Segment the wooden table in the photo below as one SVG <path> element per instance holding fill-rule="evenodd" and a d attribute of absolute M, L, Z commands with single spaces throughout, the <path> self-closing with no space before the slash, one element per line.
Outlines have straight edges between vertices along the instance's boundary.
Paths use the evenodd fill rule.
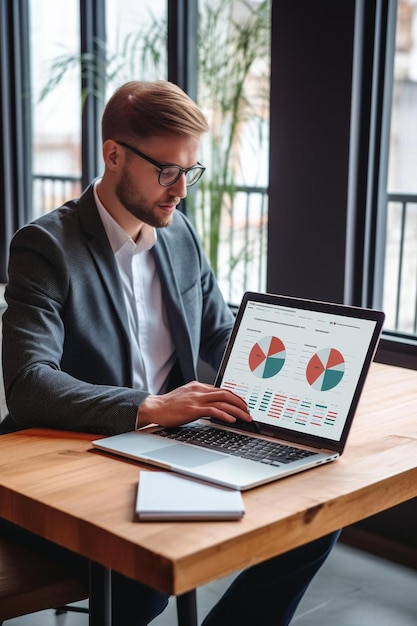
<path fill-rule="evenodd" d="M 69 432 L 34 429 L 0 437 L 0 516 L 89 558 L 106 583 L 106 572 L 111 568 L 166 593 L 189 599 L 196 587 L 281 553 L 417 496 L 417 372 L 373 363 L 345 451 L 339 461 L 243 493 L 247 515 L 239 522 L 177 522 L 139 523 L 134 521 L 134 505 L 140 466 L 128 460 L 110 457 L 92 449 L 91 442 L 96 436 Z M 107 608 L 97 604 L 94 585 L 90 597 L 90 624 L 109 625 L 108 616 L 93 617 Z M 195 618 L 190 617 L 188 623 L 195 623 Z"/>

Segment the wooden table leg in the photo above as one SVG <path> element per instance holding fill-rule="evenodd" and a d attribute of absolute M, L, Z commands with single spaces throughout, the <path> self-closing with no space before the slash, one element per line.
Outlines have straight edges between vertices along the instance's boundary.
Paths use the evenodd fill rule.
<path fill-rule="evenodd" d="M 196 589 L 178 596 L 176 597 L 177 606 L 178 626 L 197 626 L 197 612 Z"/>
<path fill-rule="evenodd" d="M 89 600 L 89 626 L 111 626 L 111 571 L 107 568 L 95 562 L 90 561 L 89 578 L 90 593 Z"/>

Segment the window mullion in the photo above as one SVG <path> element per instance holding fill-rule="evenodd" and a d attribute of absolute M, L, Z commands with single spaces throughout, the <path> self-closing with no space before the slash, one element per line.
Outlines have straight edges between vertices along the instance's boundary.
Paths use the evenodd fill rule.
<path fill-rule="evenodd" d="M 105 45 L 106 40 L 105 19 L 105 0 L 80 0 L 80 10 L 81 58 L 88 54 L 96 59 L 95 63 L 82 64 L 81 73 L 81 86 L 83 97 L 82 120 L 82 187 L 84 188 L 99 174 L 101 165 L 101 152 L 100 121 L 103 108 L 103 101 L 106 71 L 105 62 Z"/>

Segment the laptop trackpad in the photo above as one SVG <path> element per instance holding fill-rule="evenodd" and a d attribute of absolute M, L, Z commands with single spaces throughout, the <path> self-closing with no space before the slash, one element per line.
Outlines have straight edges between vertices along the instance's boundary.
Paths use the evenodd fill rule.
<path fill-rule="evenodd" d="M 225 459 L 223 454 L 201 449 L 195 449 L 190 446 L 179 444 L 173 444 L 173 445 L 149 451 L 147 451 L 146 456 L 150 459 L 158 460 L 167 463 L 189 467 L 192 467 Z"/>

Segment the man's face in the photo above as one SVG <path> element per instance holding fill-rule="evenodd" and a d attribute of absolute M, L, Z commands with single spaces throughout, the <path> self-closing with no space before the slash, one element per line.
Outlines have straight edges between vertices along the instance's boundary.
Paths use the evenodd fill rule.
<path fill-rule="evenodd" d="M 140 221 L 157 228 L 168 226 L 172 221 L 175 209 L 181 199 L 186 197 L 187 193 L 184 173 L 174 184 L 164 187 L 158 183 L 159 168 L 122 146 L 118 146 L 123 153 L 118 179 L 115 188 L 115 193 L 119 201 L 128 212 Z M 191 167 L 197 163 L 197 155 L 200 142 L 196 139 L 166 136 L 164 137 L 154 137 L 149 140 L 139 143 L 132 140 L 131 145 L 156 161 L 164 165 L 178 165 L 185 169 Z"/>

